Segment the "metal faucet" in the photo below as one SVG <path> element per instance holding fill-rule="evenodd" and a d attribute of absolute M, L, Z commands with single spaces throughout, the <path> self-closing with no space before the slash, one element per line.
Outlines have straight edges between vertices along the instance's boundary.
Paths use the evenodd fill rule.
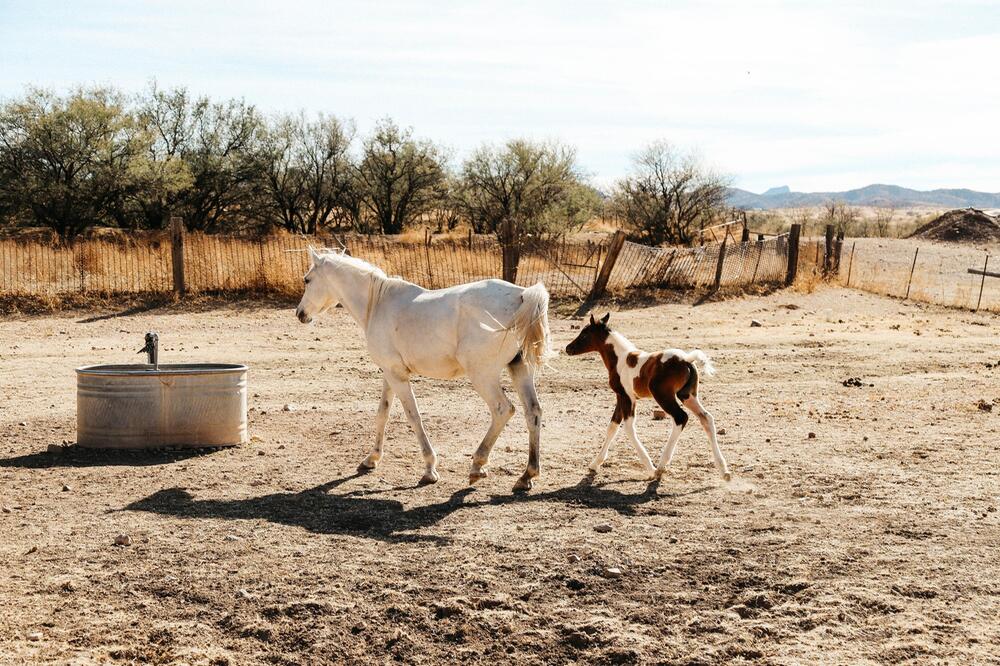
<path fill-rule="evenodd" d="M 148 363 L 154 367 L 154 370 L 158 370 L 158 336 L 156 332 L 148 332 L 145 336 L 145 346 L 136 353 L 146 353 L 148 356 Z"/>

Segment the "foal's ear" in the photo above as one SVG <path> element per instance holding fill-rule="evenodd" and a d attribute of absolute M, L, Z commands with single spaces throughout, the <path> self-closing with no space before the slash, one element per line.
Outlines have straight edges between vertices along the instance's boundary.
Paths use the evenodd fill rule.
<path fill-rule="evenodd" d="M 590 322 L 592 325 L 596 325 L 597 322 L 596 321 L 592 312 L 590 315 Z"/>
<path fill-rule="evenodd" d="M 606 325 L 608 323 L 610 316 L 610 312 L 609 312 L 601 319 L 601 323 Z"/>

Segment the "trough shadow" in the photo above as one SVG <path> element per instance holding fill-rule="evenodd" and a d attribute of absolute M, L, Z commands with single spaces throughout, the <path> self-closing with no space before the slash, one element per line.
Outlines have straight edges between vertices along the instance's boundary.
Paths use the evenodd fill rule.
<path fill-rule="evenodd" d="M 196 499 L 184 488 L 164 489 L 124 507 L 124 511 L 141 511 L 192 519 L 207 518 L 230 520 L 263 519 L 275 523 L 299 527 L 318 534 L 343 534 L 390 542 L 427 542 L 444 545 L 452 540 L 444 536 L 419 534 L 418 531 L 432 526 L 454 513 L 485 507 L 538 502 L 554 502 L 585 509 L 612 509 L 623 515 L 635 515 L 638 506 L 653 502 L 711 490 L 706 487 L 683 493 L 658 493 L 656 485 L 650 484 L 643 492 L 630 494 L 604 487 L 585 478 L 579 484 L 547 492 L 498 495 L 480 501 L 471 496 L 476 492 L 471 486 L 457 491 L 444 501 L 407 508 L 399 500 L 373 497 L 380 492 L 394 492 L 367 489 L 335 494 L 328 492 L 361 474 L 354 474 L 299 492 L 276 493 L 248 499 Z"/>
<path fill-rule="evenodd" d="M 209 456 L 222 450 L 218 448 L 133 450 L 121 449 L 88 449 L 80 447 L 71 447 L 57 453 L 41 452 L 22 455 L 4 459 L 0 457 L 0 468 L 44 469 L 49 468 L 77 468 L 111 466 L 147 466 L 168 464 L 189 459 Z"/>

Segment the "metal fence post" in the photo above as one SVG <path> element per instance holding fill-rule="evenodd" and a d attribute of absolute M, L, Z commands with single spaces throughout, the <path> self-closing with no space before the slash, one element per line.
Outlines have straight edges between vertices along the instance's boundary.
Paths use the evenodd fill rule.
<path fill-rule="evenodd" d="M 910 291 L 912 280 L 913 275 L 919 252 L 919 248 L 920 247 L 916 248 L 912 265 L 907 284 L 906 292 L 904 300 L 908 299 Z"/>
<path fill-rule="evenodd" d="M 990 256 L 987 252 L 986 257 L 984 264 L 983 271 L 979 293 L 977 303 L 975 310 L 977 313 L 980 306 L 984 287 L 985 281 L 987 274 L 988 265 Z"/>
<path fill-rule="evenodd" d="M 182 218 L 178 217 L 170 217 L 170 224 L 171 252 L 173 283 L 173 292 L 179 297 L 184 295 L 186 290 L 185 283 L 185 278 L 184 255 L 183 249 L 184 243 L 184 228 Z"/>

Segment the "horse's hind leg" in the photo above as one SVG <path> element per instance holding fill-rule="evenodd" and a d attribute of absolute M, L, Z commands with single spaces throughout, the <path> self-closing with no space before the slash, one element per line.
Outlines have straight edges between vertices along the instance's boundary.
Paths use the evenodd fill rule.
<path fill-rule="evenodd" d="M 397 396 L 420 445 L 426 468 L 420 483 L 425 484 L 435 483 L 439 478 L 436 468 L 437 456 L 426 434 L 414 395 L 408 377 L 401 377 L 387 373 L 387 378 L 390 388 Z"/>
<path fill-rule="evenodd" d="M 514 412 L 514 407 L 504 392 L 498 375 L 493 377 L 479 376 L 471 376 L 470 379 L 474 388 L 487 404 L 492 418 L 490 426 L 481 443 L 474 453 L 470 472 L 469 483 L 473 484 L 479 480 L 485 478 L 488 474 L 484 468 L 487 464 L 492 448 L 500 434 Z"/>
<path fill-rule="evenodd" d="M 363 472 L 375 469 L 382 458 L 385 429 L 392 403 L 394 399 L 394 393 L 387 380 L 383 377 L 382 393 L 375 420 L 375 444 L 372 451 L 358 467 L 358 471 Z"/>
<path fill-rule="evenodd" d="M 529 433 L 529 450 L 528 463 L 524 473 L 515 484 L 514 490 L 529 490 L 532 486 L 532 479 L 538 476 L 540 471 L 540 437 L 542 412 L 534 384 L 534 374 L 519 355 L 508 366 L 514 386 L 524 407 L 526 421 Z"/>
<path fill-rule="evenodd" d="M 717 468 L 723 475 L 724 480 L 729 481 L 731 476 L 727 463 L 718 444 L 716 428 L 714 418 L 702 405 L 696 394 L 693 394 L 683 402 L 698 418 L 708 436 Z"/>

